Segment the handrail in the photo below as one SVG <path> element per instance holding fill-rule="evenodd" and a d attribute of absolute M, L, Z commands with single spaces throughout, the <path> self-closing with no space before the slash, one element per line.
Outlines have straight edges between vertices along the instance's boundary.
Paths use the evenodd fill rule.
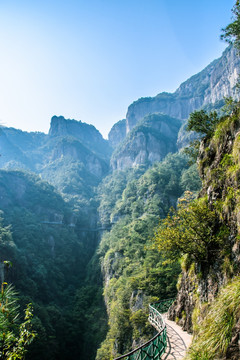
<path fill-rule="evenodd" d="M 118 357 L 113 360 L 123 360 L 121 359 L 130 360 L 147 360 L 152 359 L 157 360 L 161 360 L 161 357 L 165 351 L 167 346 L 167 340 L 166 325 L 162 316 L 159 311 L 166 312 L 171 305 L 175 299 L 167 299 L 169 300 L 164 300 L 158 303 L 152 304 L 149 305 L 149 317 L 148 319 L 151 325 L 155 327 L 158 332 L 154 337 L 145 343 L 134 350 L 128 353 Z"/>

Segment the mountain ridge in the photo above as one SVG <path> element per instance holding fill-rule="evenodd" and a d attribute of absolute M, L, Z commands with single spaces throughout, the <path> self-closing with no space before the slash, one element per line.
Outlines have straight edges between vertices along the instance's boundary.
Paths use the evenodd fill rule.
<path fill-rule="evenodd" d="M 190 113 L 207 105 L 216 103 L 226 97 L 230 97 L 237 98 L 237 93 L 235 87 L 240 69 L 240 61 L 236 54 L 236 50 L 231 46 L 226 48 L 221 57 L 214 60 L 200 72 L 195 74 L 185 81 L 172 93 L 164 92 L 160 93 L 153 97 L 146 97 L 138 99 L 129 105 L 126 116 L 126 127 L 123 129 L 122 123 L 120 128 L 120 123 L 116 123 L 110 131 L 108 137 L 115 146 L 119 143 L 117 134 L 121 134 L 120 139 L 122 140 L 124 131 L 126 136 L 143 117 L 149 114 L 159 112 L 179 119 L 183 121 L 187 119 Z"/>

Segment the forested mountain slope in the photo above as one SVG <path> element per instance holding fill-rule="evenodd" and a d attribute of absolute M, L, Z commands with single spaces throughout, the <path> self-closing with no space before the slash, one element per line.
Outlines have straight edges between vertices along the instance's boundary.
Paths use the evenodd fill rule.
<path fill-rule="evenodd" d="M 148 312 L 148 303 L 157 300 L 175 296 L 176 292 L 176 284 L 180 268 L 177 262 L 169 264 L 165 263 L 166 259 L 158 254 L 152 247 L 152 239 L 160 218 L 166 216 L 171 206 L 176 206 L 177 200 L 185 190 L 197 191 L 200 186 L 200 182 L 195 165 L 189 168 L 187 157 L 181 154 L 167 155 L 163 162 L 156 164 L 145 172 L 143 168 L 122 171 L 114 173 L 105 179 L 99 190 L 101 198 L 100 207 L 100 218 L 105 222 L 115 222 L 110 232 L 103 235 L 98 251 L 104 276 L 104 295 L 109 317 L 109 329 L 106 340 L 98 351 L 97 359 L 110 359 L 129 350 L 148 339 L 153 332 L 147 322 Z M 120 184 L 126 184 L 119 189 L 119 177 L 124 180 Z"/>
<path fill-rule="evenodd" d="M 96 233 L 86 233 L 81 231 L 81 216 L 75 212 L 54 189 L 51 185 L 41 180 L 38 176 L 18 171 L 8 171 L 0 170 L 0 193 L 2 216 L 2 226 L 8 227 L 8 236 L 1 235 L 0 250 L 0 258 L 1 262 L 7 259 L 12 262 L 13 266 L 5 275 L 5 281 L 13 283 L 20 294 L 21 304 L 32 302 L 34 309 L 34 329 L 38 332 L 38 336 L 29 353 L 29 359 L 69 359 L 68 350 L 71 346 L 72 358 L 79 357 L 83 350 L 85 329 L 81 317 L 81 311 L 87 312 L 88 306 L 82 303 L 80 311 L 78 307 L 78 299 L 84 296 L 86 302 L 89 295 L 86 290 L 81 290 L 85 285 L 86 267 L 96 247 L 97 241 Z"/>

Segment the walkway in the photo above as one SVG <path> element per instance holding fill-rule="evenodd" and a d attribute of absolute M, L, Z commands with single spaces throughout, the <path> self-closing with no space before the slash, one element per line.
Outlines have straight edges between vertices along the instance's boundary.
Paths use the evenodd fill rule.
<path fill-rule="evenodd" d="M 167 348 L 165 353 L 162 357 L 163 360 L 170 360 L 183 359 L 186 353 L 187 348 L 190 346 L 192 339 L 192 335 L 190 335 L 174 322 L 169 320 L 164 315 L 164 319 L 167 329 L 167 333 L 168 341 Z"/>
<path fill-rule="evenodd" d="M 173 302 L 173 298 L 149 305 L 149 317 L 148 319 L 150 323 L 157 331 L 157 333 L 154 337 L 144 344 L 128 353 L 120 356 L 113 360 L 145 360 L 149 359 L 156 360 L 179 360 L 184 358 L 187 349 L 191 343 L 192 339 L 192 336 L 188 334 L 179 327 L 175 322 L 171 321 L 166 318 L 167 314 L 166 313 Z"/>

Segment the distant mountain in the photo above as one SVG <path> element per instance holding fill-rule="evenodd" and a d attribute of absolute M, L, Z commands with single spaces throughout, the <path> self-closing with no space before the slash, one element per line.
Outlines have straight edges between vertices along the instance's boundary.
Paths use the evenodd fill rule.
<path fill-rule="evenodd" d="M 235 86 L 240 70 L 240 61 L 236 54 L 236 50 L 232 47 L 228 47 L 219 59 L 215 60 L 203 70 L 186 81 L 173 93 L 163 92 L 154 97 L 149 97 L 141 98 L 131 104 L 128 109 L 126 117 L 126 126 L 124 130 L 123 125 L 120 130 L 119 123 L 114 125 L 109 134 L 109 138 L 114 147 L 123 139 L 123 131 L 125 130 L 125 136 L 131 131 L 144 116 L 155 113 L 162 113 L 181 120 L 186 120 L 191 112 L 211 104 L 217 104 L 225 97 L 233 96 L 234 98 L 237 96 Z"/>
<path fill-rule="evenodd" d="M 0 167 L 4 169 L 22 169 L 31 171 L 41 175 L 46 180 L 55 186 L 61 192 L 67 194 L 73 194 L 81 199 L 92 197 L 92 190 L 109 171 L 109 161 L 112 150 L 107 140 L 104 140 L 101 134 L 94 126 L 75 120 L 68 120 L 63 117 L 52 116 L 50 129 L 48 135 L 38 132 L 26 132 L 11 128 L 2 127 L 0 130 Z"/>
<path fill-rule="evenodd" d="M 111 165 L 113 169 L 122 170 L 129 167 L 133 167 L 137 165 L 146 164 L 150 165 L 163 159 L 167 154 L 171 152 L 173 153 L 177 151 L 176 143 L 177 143 L 178 132 L 181 125 L 181 122 L 177 119 L 172 118 L 166 115 L 161 114 L 146 115 L 133 129 L 115 151 L 111 159 Z"/>
<path fill-rule="evenodd" d="M 87 124 L 80 121 L 70 119 L 66 119 L 62 116 L 56 117 L 58 116 L 52 116 L 49 134 L 50 137 L 62 137 L 71 136 L 78 140 L 91 150 L 97 152 L 98 156 L 102 156 L 107 157 L 111 155 L 111 148 L 107 140 L 104 140 L 102 136 L 98 130 L 92 125 Z"/>
<path fill-rule="evenodd" d="M 126 136 L 126 119 L 123 119 L 114 124 L 108 136 L 108 140 L 109 140 L 111 146 L 114 148 L 122 141 L 123 141 Z"/>

